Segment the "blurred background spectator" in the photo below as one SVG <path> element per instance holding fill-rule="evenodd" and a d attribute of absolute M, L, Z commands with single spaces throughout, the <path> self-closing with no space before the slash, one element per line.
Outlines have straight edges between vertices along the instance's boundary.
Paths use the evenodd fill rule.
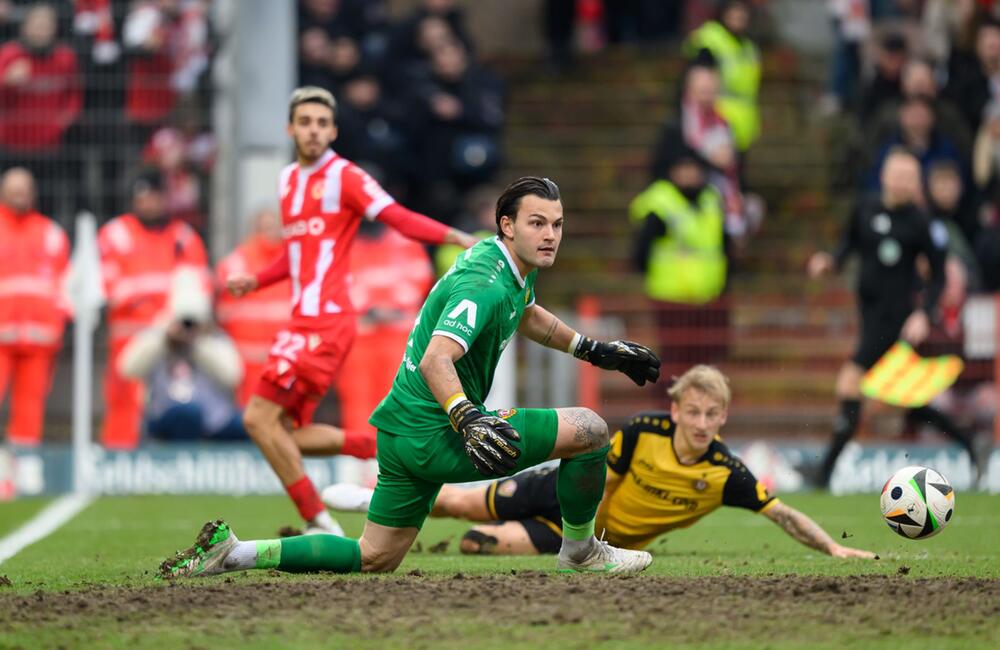
<path fill-rule="evenodd" d="M 252 217 L 252 230 L 250 236 L 233 251 L 221 259 L 216 267 L 217 303 L 217 317 L 219 325 L 235 343 L 244 368 L 243 379 L 236 393 L 239 405 L 245 405 L 259 381 L 270 348 L 278 331 L 287 324 L 290 312 L 291 281 L 286 279 L 237 299 L 225 290 L 226 280 L 233 273 L 258 273 L 272 264 L 284 251 L 280 216 L 275 207 L 267 206 L 259 209 Z"/>
<path fill-rule="evenodd" d="M 726 0 L 721 3 L 717 20 L 710 20 L 691 33 L 684 45 L 684 52 L 689 59 L 710 62 L 719 68 L 721 81 L 721 95 L 717 102 L 719 112 L 730 125 L 738 150 L 744 153 L 760 135 L 760 119 L 757 101 L 761 77 L 760 54 L 755 44 L 747 35 L 751 20 L 750 6 L 748 0 Z"/>
<path fill-rule="evenodd" d="M 719 191 L 723 198 L 727 230 L 733 237 L 742 237 L 747 233 L 748 227 L 740 184 L 740 156 L 730 124 L 719 111 L 719 76 L 715 67 L 707 63 L 698 63 L 687 69 L 681 91 L 679 111 L 676 122 L 670 121 L 665 125 L 653 155 L 651 170 L 654 178 L 662 178 L 680 151 L 689 149 L 699 156 L 708 174 L 708 179 Z"/>
<path fill-rule="evenodd" d="M 477 184 L 489 181 L 498 171 L 501 158 L 499 135 L 505 120 L 504 87 L 499 79 L 470 60 L 470 54 L 459 39 L 451 39 L 435 46 L 431 53 L 429 69 L 424 77 L 414 81 L 408 103 L 411 117 L 411 138 L 420 153 L 418 173 L 415 178 L 419 192 L 414 201 L 425 212 L 453 220 L 464 193 Z"/>
<path fill-rule="evenodd" d="M 492 185 L 482 185 L 470 191 L 467 196 L 461 213 L 456 222 L 456 227 L 480 239 L 496 236 L 495 214 L 497 197 L 502 193 L 502 188 Z M 453 264 L 458 257 L 465 249 L 453 244 L 445 244 L 437 248 L 434 258 L 435 271 L 438 277 L 443 276 Z"/>
<path fill-rule="evenodd" d="M 727 347 L 728 311 L 721 297 L 726 285 L 727 266 L 724 206 L 717 189 L 708 183 L 706 172 L 699 156 L 688 147 L 680 147 L 665 162 L 666 175 L 655 181 L 632 201 L 629 207 L 630 219 L 636 227 L 633 248 L 634 267 L 645 274 L 645 293 L 652 300 L 657 319 L 663 374 L 669 376 L 698 361 L 710 363 L 718 359 Z"/>
<path fill-rule="evenodd" d="M 42 441 L 46 401 L 51 385 L 56 355 L 62 344 L 63 329 L 70 311 L 62 286 L 69 259 L 69 242 L 62 229 L 35 209 L 35 183 L 29 171 L 17 167 L 7 170 L 0 179 L 0 403 L 11 385 L 11 406 L 9 422 L 6 428 L 6 441 L 17 445 L 36 446 Z"/>
<path fill-rule="evenodd" d="M 0 167 L 22 166 L 31 170 L 38 181 L 39 208 L 46 214 L 54 214 L 58 195 L 76 201 L 77 176 L 63 153 L 64 137 L 78 118 L 82 105 L 83 95 L 76 53 L 67 45 L 57 40 L 58 16 L 50 4 L 35 4 L 27 11 L 19 29 L 20 39 L 9 41 L 0 48 Z"/>
<path fill-rule="evenodd" d="M 343 429 L 376 433 L 368 422 L 369 416 L 388 391 L 398 370 L 411 328 L 434 279 L 431 261 L 423 246 L 377 221 L 363 221 L 360 228 L 351 259 L 351 302 L 360 315 L 356 338 L 340 372 L 336 385 Z"/>
<path fill-rule="evenodd" d="M 109 358 L 105 378 L 105 394 L 106 412 L 100 436 L 102 444 L 114 448 L 134 448 L 139 441 L 142 400 L 142 384 L 124 376 L 119 372 L 120 356 L 131 338 L 154 323 L 166 305 L 174 272 L 186 266 L 192 266 L 205 272 L 207 265 L 206 251 L 198 234 L 185 223 L 167 215 L 162 176 L 156 171 L 148 171 L 140 175 L 132 184 L 132 212 L 118 217 L 105 224 L 98 233 L 104 287 L 108 308 Z"/>
<path fill-rule="evenodd" d="M 1000 90 L 997 85 L 1000 80 L 1000 23 L 989 20 L 981 23 L 976 33 L 974 51 L 970 52 L 954 47 L 948 65 L 948 84 L 945 92 L 962 109 L 971 130 L 977 131 L 983 115 L 983 109 L 991 100 L 1000 99 Z"/>
<path fill-rule="evenodd" d="M 229 338 L 212 323 L 212 299 L 201 274 L 195 269 L 181 269 L 173 275 L 167 310 L 157 323 L 137 333 L 123 349 L 117 363 L 117 370 L 122 376 L 144 383 L 146 394 L 144 413 L 145 429 L 149 436 L 165 441 L 224 440 L 247 440 L 240 411 L 235 401 L 233 390 L 243 376 L 239 352 Z"/>
<path fill-rule="evenodd" d="M 904 99 L 898 110 L 898 122 L 893 134 L 881 143 L 868 176 L 867 187 L 870 192 L 879 193 L 881 186 L 881 170 L 884 162 L 890 151 L 898 147 L 903 147 L 915 156 L 920 163 L 923 176 L 926 181 L 930 167 L 938 163 L 949 162 L 960 168 L 964 168 L 963 158 L 954 142 L 946 136 L 938 129 L 933 106 L 929 100 L 921 96 Z"/>
<path fill-rule="evenodd" d="M 134 2 L 125 19 L 122 39 L 129 61 L 126 85 L 125 114 L 130 124 L 130 138 L 137 150 L 146 144 L 154 129 L 165 121 L 180 97 L 193 94 L 197 89 L 200 78 L 207 68 L 209 53 L 209 36 L 205 2 L 201 0 L 140 0 Z"/>
<path fill-rule="evenodd" d="M 902 98 L 902 71 L 908 56 L 908 48 L 906 39 L 901 33 L 889 32 L 882 36 L 877 46 L 873 74 L 863 86 L 858 109 L 858 114 L 862 124 L 867 124 L 885 104 L 899 102 Z"/>

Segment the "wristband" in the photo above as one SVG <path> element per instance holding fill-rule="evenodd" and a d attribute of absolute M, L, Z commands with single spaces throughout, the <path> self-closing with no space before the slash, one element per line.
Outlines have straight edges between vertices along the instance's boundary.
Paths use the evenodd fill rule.
<path fill-rule="evenodd" d="M 583 337 L 580 333 L 575 333 L 566 351 L 568 353 L 572 355 L 574 354 L 579 344 Z"/>
<path fill-rule="evenodd" d="M 462 401 L 467 399 L 466 395 L 462 392 L 458 392 L 448 398 L 445 402 L 444 406 L 444 410 L 450 415 L 451 411 Z"/>

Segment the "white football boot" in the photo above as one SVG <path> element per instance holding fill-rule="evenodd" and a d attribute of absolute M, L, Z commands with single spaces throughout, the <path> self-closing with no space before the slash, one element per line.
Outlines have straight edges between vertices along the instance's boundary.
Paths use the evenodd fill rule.
<path fill-rule="evenodd" d="M 564 549 L 560 550 L 557 563 L 557 572 L 607 573 L 626 575 L 639 573 L 646 569 L 652 562 L 652 555 L 646 551 L 622 549 L 612 546 L 606 542 L 594 538 L 591 552 L 585 557 L 581 559 L 572 558 Z"/>
<path fill-rule="evenodd" d="M 367 513 L 374 489 L 368 488 L 349 483 L 336 483 L 328 486 L 321 491 L 321 499 L 326 506 L 335 510 L 351 512 Z"/>

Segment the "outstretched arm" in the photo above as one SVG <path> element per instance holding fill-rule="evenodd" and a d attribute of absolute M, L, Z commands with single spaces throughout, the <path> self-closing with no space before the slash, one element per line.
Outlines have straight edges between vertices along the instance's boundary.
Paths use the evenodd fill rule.
<path fill-rule="evenodd" d="M 776 523 L 787 533 L 801 543 L 812 548 L 836 557 L 843 558 L 854 557 L 868 559 L 875 559 L 875 554 L 870 552 L 839 545 L 814 521 L 803 513 L 779 501 L 762 513 Z"/>
<path fill-rule="evenodd" d="M 540 306 L 536 304 L 526 308 L 518 328 L 519 333 L 544 346 L 567 352 L 576 332 L 553 314 Z"/>
<path fill-rule="evenodd" d="M 226 288 L 234 297 L 241 297 L 256 290 L 267 287 L 290 277 L 289 260 L 286 248 L 272 263 L 258 273 L 238 272 L 229 274 L 226 279 Z"/>
<path fill-rule="evenodd" d="M 566 352 L 603 369 L 621 371 L 641 387 L 647 382 L 656 382 L 659 377 L 660 362 L 655 353 L 643 346 L 627 341 L 613 341 L 607 343 L 591 339 L 576 332 L 548 311 L 535 304 L 525 309 L 518 331 L 530 339 L 548 347 Z"/>
<path fill-rule="evenodd" d="M 377 219 L 388 225 L 407 237 L 423 243 L 435 245 L 440 244 L 453 244 L 468 248 L 475 244 L 478 240 L 470 235 L 446 225 L 419 213 L 411 211 L 396 203 L 386 206 L 378 215 Z"/>

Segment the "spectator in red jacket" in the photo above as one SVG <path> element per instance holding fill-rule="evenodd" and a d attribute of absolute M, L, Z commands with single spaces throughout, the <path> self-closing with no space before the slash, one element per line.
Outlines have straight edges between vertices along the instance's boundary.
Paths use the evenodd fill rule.
<path fill-rule="evenodd" d="M 137 149 L 145 144 L 154 129 L 164 123 L 180 96 L 194 93 L 201 74 L 208 68 L 208 28 L 205 5 L 201 0 L 141 0 L 133 5 L 125 20 L 122 36 L 126 51 L 130 56 L 127 75 L 125 109 L 126 117 L 133 128 L 132 136 Z"/>
<path fill-rule="evenodd" d="M 21 26 L 19 39 L 5 44 L 0 50 L 0 163 L 4 168 L 21 165 L 33 171 L 39 186 L 39 207 L 43 213 L 52 214 L 59 181 L 76 182 L 66 171 L 63 143 L 66 132 L 78 118 L 82 103 L 82 92 L 76 56 L 70 47 L 57 41 L 57 13 L 50 4 L 37 4 L 28 11 Z"/>

